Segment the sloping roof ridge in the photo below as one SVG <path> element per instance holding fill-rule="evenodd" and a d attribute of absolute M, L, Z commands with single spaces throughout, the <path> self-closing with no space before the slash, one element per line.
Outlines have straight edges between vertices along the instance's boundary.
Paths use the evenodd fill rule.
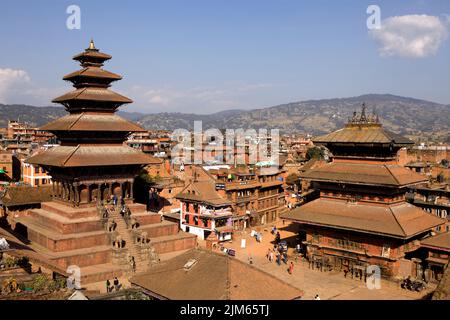
<path fill-rule="evenodd" d="M 207 170 L 203 168 L 205 167 L 201 166 L 200 165 L 201 170 L 206 173 L 206 174 L 211 180 L 211 181 L 215 182 L 216 180 L 216 178 Z"/>
<path fill-rule="evenodd" d="M 389 173 L 394 179 L 398 185 L 401 185 L 400 181 L 397 178 L 392 172 L 387 164 L 385 164 L 382 166 L 386 168 L 386 169 Z"/>
<path fill-rule="evenodd" d="M 80 147 L 80 145 L 77 145 L 77 146 L 66 158 L 62 163 L 64 166 L 67 163 L 74 154 Z"/>
<path fill-rule="evenodd" d="M 406 232 L 401 224 L 397 218 L 397 217 L 393 210 L 392 211 L 393 206 L 388 206 L 390 214 L 393 216 L 395 221 L 398 225 L 402 231 L 404 236 L 408 236 Z"/>
<path fill-rule="evenodd" d="M 84 112 L 80 113 L 80 114 L 74 122 L 71 123 L 73 124 L 70 124 L 69 129 L 72 129 L 73 127 L 81 118 L 82 117 L 84 116 L 85 112 Z"/>

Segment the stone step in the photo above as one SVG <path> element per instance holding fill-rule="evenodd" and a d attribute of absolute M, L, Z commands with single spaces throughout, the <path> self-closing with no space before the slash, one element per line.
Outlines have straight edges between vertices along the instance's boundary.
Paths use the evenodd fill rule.
<path fill-rule="evenodd" d="M 70 219 L 73 218 L 78 219 L 76 218 L 96 217 L 98 216 L 97 209 L 95 205 L 90 206 L 92 207 L 80 208 L 75 208 L 71 206 L 56 202 L 45 202 L 41 203 L 41 209 L 45 210 L 49 212 L 55 213 Z"/>
<path fill-rule="evenodd" d="M 178 233 L 178 225 L 175 223 L 167 221 L 164 221 L 159 223 L 141 226 L 137 229 L 147 232 L 149 238 L 155 238 L 164 236 L 175 235 Z"/>
<path fill-rule="evenodd" d="M 27 227 L 28 240 L 37 243 L 51 251 L 58 252 L 92 247 L 102 245 L 108 245 L 108 236 L 105 230 L 98 231 L 64 234 L 59 233 L 53 230 L 29 217 L 21 217 L 18 221 Z"/>
<path fill-rule="evenodd" d="M 132 214 L 132 217 L 136 219 L 137 222 L 142 226 L 151 224 L 160 223 L 162 220 L 161 215 L 157 213 L 153 213 L 146 212 L 142 213 Z"/>
<path fill-rule="evenodd" d="M 112 248 L 109 246 L 98 246 L 87 248 L 78 249 L 59 252 L 54 252 L 36 243 L 31 243 L 30 246 L 47 260 L 51 261 L 55 265 L 64 270 L 70 265 L 75 265 L 81 267 L 98 264 L 102 264 L 111 262 L 112 254 Z"/>
<path fill-rule="evenodd" d="M 114 277 L 120 277 L 124 274 L 124 270 L 119 266 L 109 263 L 101 264 L 89 266 L 84 267 L 80 268 L 81 278 L 81 285 L 82 287 L 86 284 L 98 282 L 103 281 L 110 280 L 112 286 L 112 284 Z"/>
<path fill-rule="evenodd" d="M 196 235 L 191 234 L 183 232 L 177 233 L 179 234 L 160 237 L 155 238 L 151 239 L 151 244 L 154 248 L 157 254 L 159 254 L 195 248 L 196 244 Z"/>
<path fill-rule="evenodd" d="M 64 234 L 84 232 L 99 231 L 103 229 L 103 227 L 99 217 L 94 217 L 71 219 L 62 216 L 42 209 L 30 209 L 27 216 L 36 219 L 39 223 L 47 226 L 59 232 Z"/>

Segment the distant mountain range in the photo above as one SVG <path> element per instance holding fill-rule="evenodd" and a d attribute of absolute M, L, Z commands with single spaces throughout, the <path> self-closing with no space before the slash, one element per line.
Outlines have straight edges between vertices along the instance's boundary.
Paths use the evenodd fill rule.
<path fill-rule="evenodd" d="M 356 97 L 334 99 L 312 100 L 284 104 L 267 108 L 248 110 L 229 110 L 206 115 L 202 115 L 182 113 L 165 113 L 145 114 L 120 111 L 119 115 L 138 123 L 146 129 L 173 130 L 177 128 L 193 129 L 194 120 L 201 120 L 203 124 L 203 129 L 214 128 L 222 129 L 227 128 L 235 129 L 240 128 L 255 128 L 279 129 L 283 133 L 296 132 L 308 133 L 315 135 L 326 133 L 337 129 L 343 126 L 354 111 L 360 111 L 362 103 L 366 103 L 368 115 L 374 111 L 379 115 L 380 120 L 385 127 L 394 132 L 410 136 L 424 136 L 450 140 L 450 105 L 445 105 L 423 100 L 386 94 L 369 94 Z M 0 126 L 5 127 L 9 118 L 24 121 L 36 126 L 40 126 L 65 114 L 65 110 L 61 107 L 37 107 L 22 105 L 0 105 Z"/>

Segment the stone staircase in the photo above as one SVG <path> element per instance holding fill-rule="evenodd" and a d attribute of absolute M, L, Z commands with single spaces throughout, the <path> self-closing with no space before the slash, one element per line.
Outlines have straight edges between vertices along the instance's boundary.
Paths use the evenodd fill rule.
<path fill-rule="evenodd" d="M 117 224 L 116 231 L 121 237 L 124 242 L 124 247 L 127 251 L 127 263 L 129 263 L 128 258 L 134 257 L 136 267 L 135 272 L 138 273 L 146 271 L 148 265 L 148 261 L 143 256 L 142 258 L 141 250 L 135 242 L 135 240 L 132 234 L 131 226 L 128 226 L 124 218 L 121 216 L 119 207 L 114 207 L 109 209 L 108 208 L 109 217 L 113 219 Z M 131 263 L 129 265 L 131 271 Z"/>

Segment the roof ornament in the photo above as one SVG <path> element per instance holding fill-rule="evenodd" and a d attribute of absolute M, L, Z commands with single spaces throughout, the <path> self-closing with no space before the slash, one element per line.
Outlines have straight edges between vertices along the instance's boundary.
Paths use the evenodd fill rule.
<path fill-rule="evenodd" d="M 360 123 L 368 123 L 368 118 L 367 120 L 366 113 L 365 114 L 366 107 L 365 102 L 363 102 L 362 107 L 362 109 L 360 117 Z"/>
<path fill-rule="evenodd" d="M 89 44 L 89 48 L 86 50 L 97 51 L 99 50 L 95 47 L 95 45 L 92 37 Z"/>
<path fill-rule="evenodd" d="M 357 113 L 355 110 L 353 113 L 353 116 L 351 120 L 352 123 L 357 123 L 358 121 L 357 117 Z"/>

